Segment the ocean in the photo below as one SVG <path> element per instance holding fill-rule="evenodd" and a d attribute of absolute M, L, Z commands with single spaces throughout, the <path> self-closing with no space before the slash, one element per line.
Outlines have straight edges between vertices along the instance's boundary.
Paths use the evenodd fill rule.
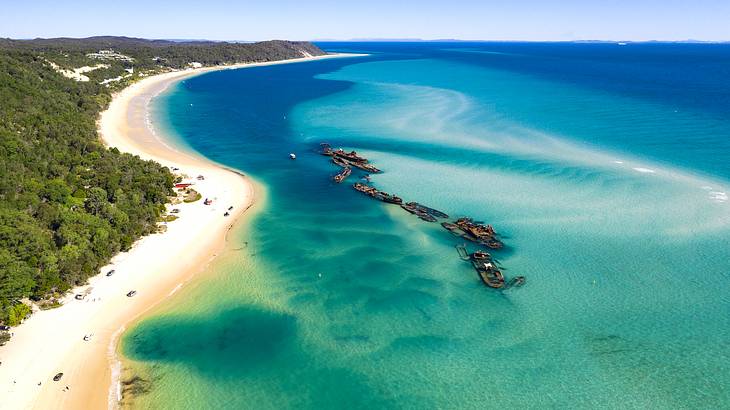
<path fill-rule="evenodd" d="M 321 43 L 326 51 L 366 53 L 370 56 L 213 72 L 180 82 L 154 101 L 154 126 L 174 136 L 181 145 L 252 177 L 260 186 L 258 204 L 233 233 L 227 250 L 207 271 L 127 330 L 119 349 L 125 365 L 125 406 L 140 408 L 368 409 L 392 408 L 726 408 L 730 400 L 730 45 L 694 44 L 490 43 Z M 493 253 L 507 279 L 525 276 L 525 286 L 499 290 L 485 287 L 470 264 L 460 259 L 455 247 L 464 242 L 435 223 L 421 221 L 398 207 L 367 198 L 350 187 L 365 174 L 357 171 L 340 185 L 330 179 L 339 169 L 317 152 L 322 142 L 358 151 L 384 172 L 372 175 L 372 185 L 455 216 L 467 216 L 493 225 L 506 245 Z"/>

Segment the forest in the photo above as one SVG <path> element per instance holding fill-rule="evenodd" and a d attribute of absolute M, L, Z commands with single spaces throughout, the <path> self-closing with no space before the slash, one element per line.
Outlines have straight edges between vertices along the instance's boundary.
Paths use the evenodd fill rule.
<path fill-rule="evenodd" d="M 187 43 L 107 37 L 89 39 L 17 40 L 0 39 L 0 325 L 15 326 L 29 314 L 31 303 L 42 308 L 57 306 L 57 300 L 72 287 L 83 284 L 117 253 L 129 249 L 136 240 L 157 230 L 159 219 L 172 192 L 174 177 L 167 167 L 103 146 L 97 133 L 96 120 L 108 104 L 115 89 L 152 73 L 185 67 L 192 62 L 210 65 L 284 59 L 323 53 L 317 47 L 308 43 L 278 41 L 250 44 L 202 42 Z M 130 68 L 135 73 L 116 86 L 109 86 L 98 73 L 87 81 L 78 81 L 58 73 L 60 68 L 70 69 L 96 63 L 87 54 L 110 50 L 130 58 L 106 60 L 108 76 Z"/>

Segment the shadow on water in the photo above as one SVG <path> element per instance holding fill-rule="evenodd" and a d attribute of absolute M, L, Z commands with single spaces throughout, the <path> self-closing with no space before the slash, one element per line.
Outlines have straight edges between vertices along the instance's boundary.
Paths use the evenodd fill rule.
<path fill-rule="evenodd" d="M 243 306 L 224 311 L 215 316 L 205 316 L 201 317 L 170 315 L 154 317 L 144 321 L 131 332 L 124 346 L 124 353 L 127 357 L 140 361 L 163 362 L 181 362 L 194 367 L 203 374 L 209 376 L 224 375 L 228 378 L 231 373 L 242 374 L 257 370 L 278 359 L 282 353 L 288 350 L 297 332 L 296 319 L 292 316 L 252 306 Z"/>
<path fill-rule="evenodd" d="M 240 408 L 232 401 L 241 400 L 241 405 L 248 407 L 255 401 L 257 408 L 273 408 L 306 406 L 312 408 L 365 408 L 370 406 L 397 408 L 391 394 L 375 388 L 363 375 L 335 364 L 315 359 L 315 354 L 307 350 L 298 334 L 297 320 L 294 316 L 252 306 L 240 306 L 217 314 L 198 317 L 178 315 L 157 316 L 144 321 L 129 333 L 123 346 L 125 356 L 134 360 L 151 363 L 181 363 L 196 370 L 195 374 L 217 383 L 227 380 L 241 385 L 240 396 L 210 396 L 208 404 L 215 407 Z M 135 375 L 123 382 L 124 392 L 132 397 L 144 395 L 154 391 L 157 381 Z M 262 381 L 287 392 L 286 405 L 278 395 L 256 396 L 256 390 L 244 390 Z M 317 374 L 317 379 L 303 381 L 310 374 Z"/>

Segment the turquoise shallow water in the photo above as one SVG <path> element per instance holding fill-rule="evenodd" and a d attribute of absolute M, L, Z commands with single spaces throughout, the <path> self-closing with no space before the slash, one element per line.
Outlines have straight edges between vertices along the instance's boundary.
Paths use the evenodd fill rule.
<path fill-rule="evenodd" d="M 122 350 L 132 374 L 145 378 L 145 392 L 125 399 L 125 404 L 145 408 L 534 408 L 551 407 L 614 408 L 722 408 L 730 404 L 730 296 L 727 289 L 730 248 L 730 164 L 730 85 L 725 74 L 730 67 L 730 47 L 667 45 L 642 46 L 533 44 L 343 44 L 325 44 L 332 50 L 373 52 L 370 57 L 219 72 L 185 80 L 156 102 L 157 123 L 209 158 L 250 173 L 266 187 L 266 198 L 210 272 L 124 334 Z M 327 178 L 337 170 L 315 151 L 322 140 L 359 150 L 385 172 L 372 178 L 376 186 L 456 215 L 469 215 L 495 225 L 509 247 L 496 254 L 507 276 L 526 275 L 526 286 L 501 292 L 486 289 L 453 248 L 459 242 L 436 225 L 422 222 L 396 208 L 370 200 Z M 298 152 L 298 161 L 287 160 L 291 151 Z"/>

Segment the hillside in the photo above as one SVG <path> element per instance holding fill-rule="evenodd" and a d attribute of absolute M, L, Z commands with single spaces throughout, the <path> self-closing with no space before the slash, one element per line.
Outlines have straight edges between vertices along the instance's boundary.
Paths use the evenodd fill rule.
<path fill-rule="evenodd" d="M 78 74 L 83 75 L 82 80 L 100 83 L 113 90 L 121 89 L 141 76 L 173 69 L 182 69 L 197 65 L 210 66 L 248 62 L 259 62 L 283 60 L 311 55 L 321 55 L 326 54 L 313 44 L 306 42 L 294 42 L 277 40 L 255 43 L 231 43 L 227 42 L 150 40 L 136 38 L 103 36 L 82 39 L 64 38 L 25 40 L 0 39 L 0 51 L 27 54 L 54 63 L 58 72 L 66 72 L 69 78 L 79 78 Z"/>
<path fill-rule="evenodd" d="M 97 134 L 96 121 L 111 99 L 112 92 L 142 77 L 158 72 L 188 67 L 193 63 L 210 65 L 287 59 L 324 53 L 312 44 L 274 41 L 253 44 L 155 41 L 115 37 L 97 37 L 88 39 L 0 40 L 0 192 L 0 324 L 15 326 L 29 313 L 31 304 L 50 308 L 70 288 L 84 283 L 117 253 L 127 249 L 142 236 L 155 232 L 170 195 L 174 177 L 166 167 L 102 146 Z"/>

